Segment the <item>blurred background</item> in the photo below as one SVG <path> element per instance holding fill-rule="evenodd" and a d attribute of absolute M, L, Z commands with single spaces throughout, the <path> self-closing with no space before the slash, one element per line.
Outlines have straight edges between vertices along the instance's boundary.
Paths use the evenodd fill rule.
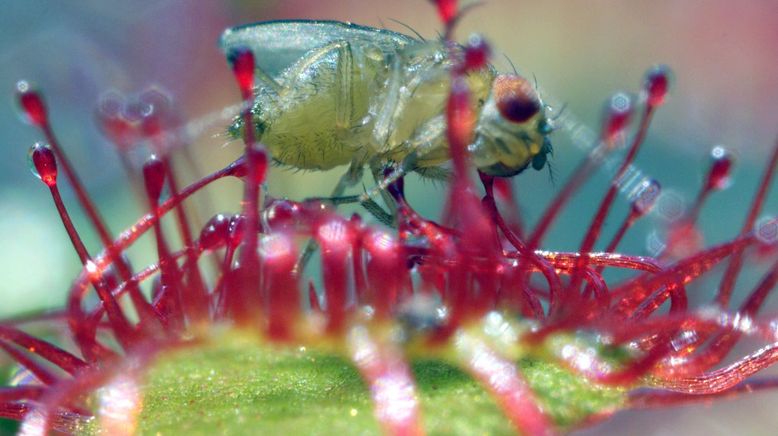
<path fill-rule="evenodd" d="M 136 200 L 113 147 L 94 124 L 95 108 L 100 96 L 111 89 L 131 96 L 153 85 L 165 89 L 174 98 L 184 120 L 213 118 L 191 142 L 187 149 L 201 171 L 210 172 L 238 157 L 243 146 L 226 138 L 221 110 L 238 102 L 237 88 L 215 42 L 224 28 L 262 20 L 304 18 L 349 21 L 407 32 L 396 20 L 431 38 L 439 28 L 434 10 L 425 0 L 326 1 L 314 0 L 256 1 L 167 0 L 52 2 L 44 0 L 5 1 L 0 25 L 0 145 L 4 151 L 0 172 L 0 317 L 62 306 L 69 282 L 80 268 L 44 186 L 28 172 L 27 147 L 42 139 L 36 130 L 23 123 L 13 97 L 15 82 L 25 78 L 44 91 L 54 126 L 114 233 L 130 226 L 144 209 Z M 731 238 L 739 228 L 764 162 L 778 132 L 778 1 L 746 0 L 736 4 L 726 0 L 544 1 L 492 0 L 475 9 L 462 22 L 457 35 L 462 40 L 475 31 L 484 34 L 493 45 L 497 68 L 507 71 L 506 55 L 525 76 L 535 76 L 549 101 L 567 105 L 567 110 L 596 132 L 603 102 L 615 91 L 637 92 L 645 69 L 655 63 L 669 64 L 675 73 L 671 99 L 658 114 L 636 165 L 643 173 L 660 181 L 667 195 L 666 211 L 688 205 L 703 179 L 711 147 L 723 144 L 738 157 L 731 188 L 715 194 L 703 211 L 701 222 L 708 244 Z M 627 412 L 582 434 L 772 434 L 777 423 L 778 394 L 760 394 L 714 405 L 677 408 L 658 412 Z M 532 222 L 585 153 L 586 144 L 576 143 L 561 132 L 554 134 L 553 181 L 547 172 L 528 171 L 516 178 L 524 213 Z M 604 170 L 589 183 L 556 224 L 545 248 L 567 250 L 577 247 L 596 200 L 609 179 Z M 298 199 L 328 194 L 341 172 L 295 174 L 280 169 L 272 172 L 270 194 Z M 633 254 L 652 254 L 672 212 L 660 212 L 639 223 L 620 249 Z M 203 220 L 218 211 L 237 211 L 241 185 L 229 180 L 212 191 L 200 207 Z M 410 199 L 428 217 L 440 214 L 443 187 L 411 180 Z M 92 252 L 99 247 L 67 187 L 63 193 Z M 716 284 L 715 276 L 691 289 L 693 301 L 706 301 Z M 137 267 L 150 260 L 151 240 L 144 240 L 131 252 Z M 606 232 L 612 231 L 628 208 L 622 199 Z M 181 165 L 182 183 L 197 179 L 190 165 Z M 764 210 L 773 216 L 778 208 L 778 192 L 774 192 Z M 759 278 L 755 274 L 740 280 L 744 291 Z M 134 158 L 141 163 L 148 152 L 138 149 Z M 762 271 L 765 265 L 749 265 L 749 270 Z"/>

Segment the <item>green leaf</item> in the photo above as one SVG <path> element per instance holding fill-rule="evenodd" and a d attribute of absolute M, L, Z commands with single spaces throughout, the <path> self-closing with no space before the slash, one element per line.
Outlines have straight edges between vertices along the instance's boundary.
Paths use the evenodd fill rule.
<path fill-rule="evenodd" d="M 368 390 L 354 367 L 340 356 L 302 348 L 279 348 L 231 334 L 201 346 L 186 348 L 162 354 L 148 371 L 143 387 L 144 402 L 138 425 L 141 434 L 181 434 L 194 435 L 227 434 L 315 434 L 320 435 L 381 434 L 373 415 Z M 454 366 L 438 360 L 426 359 L 412 362 L 426 430 L 431 434 L 513 434 L 514 430 L 490 396 L 473 380 Z M 598 387 L 556 365 L 536 360 L 521 360 L 519 366 L 544 408 L 561 427 L 571 426 L 593 413 L 616 408 L 623 402 L 623 391 Z"/>

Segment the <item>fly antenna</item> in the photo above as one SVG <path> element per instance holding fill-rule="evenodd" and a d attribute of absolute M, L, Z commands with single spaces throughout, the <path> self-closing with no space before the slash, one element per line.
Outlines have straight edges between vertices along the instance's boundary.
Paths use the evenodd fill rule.
<path fill-rule="evenodd" d="M 405 28 L 411 32 L 418 38 L 423 42 L 426 42 L 426 39 L 417 31 L 412 27 L 409 25 L 405 23 L 395 19 L 389 18 L 389 20 Z"/>
<path fill-rule="evenodd" d="M 515 65 L 508 55 L 505 53 L 503 53 L 504 58 L 505 58 L 511 67 L 513 72 L 515 75 L 519 75 L 517 69 Z"/>

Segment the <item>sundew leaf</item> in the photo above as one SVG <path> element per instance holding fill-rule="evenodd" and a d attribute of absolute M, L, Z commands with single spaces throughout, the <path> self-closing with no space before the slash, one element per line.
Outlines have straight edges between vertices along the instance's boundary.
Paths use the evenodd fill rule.
<path fill-rule="evenodd" d="M 182 434 L 195 435 L 218 434 L 313 434 L 319 435 L 380 434 L 380 428 L 373 415 L 369 393 L 356 369 L 340 356 L 302 348 L 277 348 L 234 334 L 229 334 L 202 345 L 163 353 L 150 368 L 143 382 L 143 408 L 139 417 L 138 432 L 142 434 Z M 425 428 L 429 434 L 515 434 L 514 429 L 493 400 L 478 384 L 454 366 L 439 360 L 425 359 L 412 362 Z M 569 427 L 596 413 L 618 408 L 624 398 L 622 390 L 598 387 L 558 366 L 537 360 L 522 360 L 518 364 L 545 410 L 560 427 Z M 92 421 L 85 433 L 94 433 L 96 421 Z"/>

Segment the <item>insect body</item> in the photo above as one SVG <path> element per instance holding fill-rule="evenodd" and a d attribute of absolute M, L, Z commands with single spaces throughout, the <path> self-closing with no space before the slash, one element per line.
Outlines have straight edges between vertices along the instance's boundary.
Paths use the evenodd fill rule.
<path fill-rule="evenodd" d="M 449 93 L 451 61 L 442 43 L 425 41 L 395 32 L 332 21 L 272 21 L 230 29 L 221 37 L 221 46 L 226 53 L 240 46 L 253 49 L 258 63 L 256 97 L 252 110 L 254 126 L 259 137 L 279 163 L 302 169 L 323 170 L 350 163 L 353 179 L 367 164 L 375 173 L 388 162 L 401 163 L 405 171 L 415 171 L 428 176 L 440 175 L 440 165 L 448 160 L 444 110 Z M 474 164 L 486 174 L 505 177 L 515 175 L 531 164 L 536 169 L 542 168 L 552 148 L 546 136 L 551 130 L 543 103 L 532 85 L 523 77 L 512 74 L 499 74 L 491 66 L 468 74 L 467 78 L 478 117 L 473 144 L 469 147 Z M 238 119 L 231 129 L 235 134 L 245 127 Z"/>

